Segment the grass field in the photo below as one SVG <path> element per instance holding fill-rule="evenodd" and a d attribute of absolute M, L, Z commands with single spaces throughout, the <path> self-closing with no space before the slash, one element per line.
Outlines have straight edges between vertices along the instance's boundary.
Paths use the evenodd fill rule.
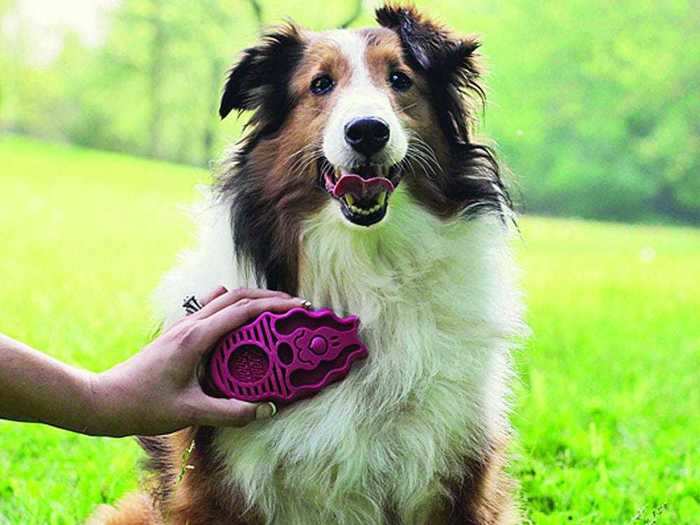
<path fill-rule="evenodd" d="M 699 229 L 635 226 L 534 218 L 522 219 L 522 239 L 517 244 L 534 336 L 517 356 L 520 379 L 515 389 L 514 421 L 517 432 L 512 470 L 521 483 L 523 504 L 533 524 L 700 524 L 700 233 Z M 192 231 L 177 205 L 195 199 L 194 184 L 208 180 L 201 170 L 11 138 L 0 138 L 0 330 L 73 364 L 100 371 L 128 356 L 146 342 L 154 326 L 149 313 L 149 296 L 160 275 L 173 263 L 176 252 L 190 243 Z M 83 437 L 41 426 L 0 422 L 0 524 L 70 524 L 82 521 L 99 502 L 112 502 L 137 484 L 139 450 L 133 441 Z"/>

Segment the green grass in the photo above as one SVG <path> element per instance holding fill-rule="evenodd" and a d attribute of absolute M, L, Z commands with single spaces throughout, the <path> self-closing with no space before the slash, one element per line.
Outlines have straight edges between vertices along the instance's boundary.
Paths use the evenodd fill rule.
<path fill-rule="evenodd" d="M 532 523 L 623 524 L 691 524 L 700 522 L 700 374 L 700 231 L 688 228 L 647 227 L 531 218 L 522 219 L 522 240 L 517 244 L 534 336 L 517 356 L 520 379 L 515 388 L 514 422 L 518 433 L 512 470 L 521 483 L 523 504 Z M 204 171 L 115 155 L 44 144 L 16 138 L 0 138 L 0 294 L 0 330 L 73 364 L 100 371 L 127 357 L 147 341 L 154 325 L 149 313 L 149 296 L 160 275 L 173 263 L 177 251 L 191 243 L 191 228 L 177 206 L 195 199 L 194 185 L 209 178 Z M 4 422 L 0 424 L 0 524 L 71 524 L 83 520 L 98 503 L 113 501 L 137 485 L 139 449 L 131 440 L 88 438 L 37 425 Z"/>

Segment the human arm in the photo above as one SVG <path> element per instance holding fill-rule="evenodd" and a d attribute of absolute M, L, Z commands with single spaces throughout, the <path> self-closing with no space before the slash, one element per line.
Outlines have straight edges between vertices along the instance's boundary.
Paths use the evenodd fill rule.
<path fill-rule="evenodd" d="M 202 391 L 196 376 L 196 368 L 209 349 L 225 334 L 265 311 L 283 312 L 306 303 L 282 293 L 263 290 L 238 290 L 230 292 L 220 289 L 214 292 L 203 309 L 179 321 L 154 341 L 128 360 L 103 373 L 92 373 L 60 362 L 22 343 L 0 334 L 0 418 L 43 423 L 91 435 L 125 436 L 134 434 L 149 435 L 168 433 L 192 425 L 243 425 L 257 418 L 270 417 L 276 410 L 268 404 L 257 404 L 209 397 Z"/>

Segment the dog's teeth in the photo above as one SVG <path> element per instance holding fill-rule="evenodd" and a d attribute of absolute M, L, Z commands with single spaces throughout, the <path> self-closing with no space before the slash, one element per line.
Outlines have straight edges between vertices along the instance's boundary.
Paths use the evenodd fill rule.
<path fill-rule="evenodd" d="M 348 209 L 352 212 L 359 215 L 365 216 L 370 215 L 379 211 L 383 207 L 386 197 L 386 193 L 384 193 L 379 196 L 378 202 L 375 203 L 375 205 L 369 208 L 362 208 L 358 206 L 354 205 L 354 199 L 349 196 L 350 195 L 346 196 L 346 204 Z"/>

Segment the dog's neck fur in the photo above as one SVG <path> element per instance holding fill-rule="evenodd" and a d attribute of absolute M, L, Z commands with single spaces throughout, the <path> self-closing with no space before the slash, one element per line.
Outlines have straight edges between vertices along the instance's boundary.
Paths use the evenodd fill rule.
<path fill-rule="evenodd" d="M 519 299 L 515 291 L 505 228 L 499 218 L 486 216 L 446 223 L 422 209 L 400 188 L 393 197 L 391 214 L 379 227 L 368 230 L 350 227 L 333 203 L 304 224 L 301 242 L 300 295 L 312 301 L 316 307 L 328 306 L 340 313 L 356 313 L 362 320 L 361 335 L 371 351 L 369 359 L 346 379 L 315 397 L 288 408 L 271 421 L 254 423 L 245 428 L 221 431 L 215 438 L 215 449 L 226 467 L 226 478 L 270 523 L 301 524 L 349 523 L 383 524 L 390 509 L 406 523 L 422 523 L 446 492 L 446 483 L 466 475 L 460 471 L 465 458 L 478 458 L 509 429 L 505 420 L 510 339 L 521 330 Z M 186 266 L 172 273 L 161 290 L 174 298 L 201 292 L 219 283 L 232 287 L 252 284 L 242 268 L 236 269 L 226 218 L 219 207 L 212 210 L 218 223 L 206 225 L 199 254 L 188 257 Z"/>

